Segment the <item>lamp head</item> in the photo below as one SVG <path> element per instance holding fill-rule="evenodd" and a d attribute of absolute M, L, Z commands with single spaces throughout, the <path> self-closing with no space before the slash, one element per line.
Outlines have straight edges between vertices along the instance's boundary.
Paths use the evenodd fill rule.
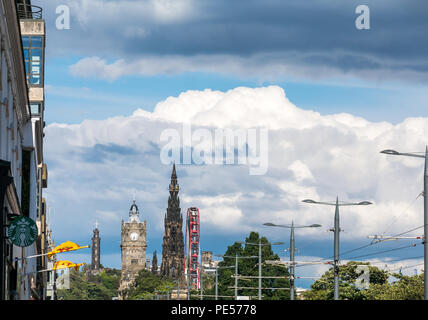
<path fill-rule="evenodd" d="M 309 203 L 314 203 L 312 204 L 316 203 L 316 201 L 309 199 L 304 199 L 306 200 L 302 200 L 302 202 Z"/>
<path fill-rule="evenodd" d="M 396 150 L 386 149 L 388 150 L 384 150 L 380 152 L 380 153 L 392 155 L 399 155 L 399 152 L 395 151 Z"/>
<path fill-rule="evenodd" d="M 368 201 L 361 201 L 363 202 L 359 202 L 358 205 L 371 205 L 372 203 Z"/>
<path fill-rule="evenodd" d="M 262 225 L 269 226 L 277 226 L 275 224 L 271 223 L 265 223 Z"/>

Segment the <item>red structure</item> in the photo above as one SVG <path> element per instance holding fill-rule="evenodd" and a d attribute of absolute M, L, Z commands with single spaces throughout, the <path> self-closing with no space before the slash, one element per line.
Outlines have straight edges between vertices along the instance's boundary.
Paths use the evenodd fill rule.
<path fill-rule="evenodd" d="M 187 212 L 186 226 L 185 241 L 185 259 L 184 264 L 186 279 L 188 283 L 190 289 L 199 289 L 200 287 L 201 264 L 200 243 L 200 222 L 199 209 L 195 207 L 190 207 Z"/>

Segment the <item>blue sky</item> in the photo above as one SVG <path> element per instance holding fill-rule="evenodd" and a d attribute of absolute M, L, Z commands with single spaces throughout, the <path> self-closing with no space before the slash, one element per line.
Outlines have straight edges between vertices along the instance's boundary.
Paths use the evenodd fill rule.
<path fill-rule="evenodd" d="M 371 30 L 356 30 L 354 22 L 357 16 L 354 11 L 360 1 L 309 1 L 305 2 L 249 1 L 244 8 L 240 2 L 220 1 L 111 1 L 32 1 L 43 7 L 47 26 L 46 86 L 47 162 L 50 169 L 50 184 L 47 198 L 55 241 L 75 240 L 83 244 L 89 243 L 95 219 L 100 220 L 104 265 L 120 269 L 120 218 L 126 220 L 134 189 L 143 215 L 148 221 L 148 254 L 161 251 L 162 235 L 162 220 L 167 204 L 170 166 L 156 164 L 156 155 L 131 144 L 125 131 L 110 139 L 98 137 L 94 127 L 103 125 L 108 118 L 131 121 L 137 108 L 153 113 L 157 105 L 171 97 L 177 97 L 177 108 L 181 108 L 178 97 L 185 92 L 206 90 L 229 92 L 239 87 L 252 88 L 279 87 L 303 116 L 295 124 L 313 116 L 315 111 L 327 124 L 329 114 L 338 119 L 337 132 L 330 133 L 329 124 L 322 130 L 330 139 L 346 148 L 346 138 L 362 153 L 368 142 L 363 139 L 359 142 L 347 135 L 341 136 L 343 122 L 350 127 L 362 117 L 374 131 L 391 130 L 390 141 L 397 141 L 398 146 L 407 146 L 398 138 L 403 122 L 412 117 L 428 118 L 428 68 L 426 34 L 428 25 L 422 14 L 428 11 L 425 1 L 364 1 L 371 9 Z M 219 169 L 179 167 L 178 174 L 183 194 L 208 206 L 203 194 L 221 198 L 237 192 L 250 192 L 251 188 L 240 190 L 240 184 L 261 186 L 259 190 L 268 199 L 268 192 L 278 192 L 268 181 L 280 184 L 284 174 L 293 179 L 290 171 L 272 170 L 268 180 L 260 181 L 237 175 L 230 183 L 237 188 L 226 192 L 215 176 L 224 174 Z M 338 194 L 345 199 L 361 196 L 386 202 L 384 209 L 397 204 L 397 215 L 402 213 L 412 199 L 403 195 L 402 203 L 396 204 L 375 181 L 359 190 L 349 187 L 352 181 L 346 178 L 346 167 L 326 183 L 327 162 L 324 171 L 311 164 L 306 151 L 290 165 L 291 172 L 303 162 L 315 178 L 317 192 L 333 199 Z M 244 240 L 250 229 L 235 231 L 217 229 L 211 220 L 202 236 L 202 248 L 222 254 L 231 243 Z M 332 235 L 325 232 L 333 221 L 333 210 L 329 221 L 324 215 L 321 220 L 327 223 L 320 234 L 304 234 L 298 242 L 305 249 L 298 253 L 304 256 L 327 257 L 332 254 Z M 251 214 L 251 229 L 276 241 L 288 240 L 288 233 L 281 230 L 270 230 L 259 223 L 262 213 Z M 71 30 L 57 30 L 55 8 L 60 4 L 68 4 L 71 14 Z M 366 244 L 368 240 L 360 234 L 348 236 L 345 227 L 343 250 Z M 402 179 L 410 171 L 413 178 L 421 172 L 416 163 L 406 164 L 395 178 Z M 419 136 L 410 146 L 421 149 L 426 141 L 423 134 L 415 129 Z M 262 203 L 270 209 L 281 211 L 282 200 L 275 204 L 273 199 Z M 108 174 L 110 179 L 104 178 L 108 164 L 120 166 L 124 170 Z M 98 192 L 124 192 L 106 201 Z M 67 163 L 67 157 L 75 157 L 85 169 Z M 244 108 L 238 108 L 236 117 L 245 122 L 246 116 Z M 247 205 L 243 201 L 229 205 L 245 211 Z M 416 248 L 402 258 L 418 256 L 422 249 Z M 334 116 L 342 113 L 352 114 L 352 121 Z M 402 138 L 412 139 L 410 124 Z M 284 136 L 298 138 L 300 131 L 289 135 L 284 125 Z M 310 220 L 318 224 L 318 217 L 313 208 Z M 365 166 L 351 157 L 357 171 Z M 68 133 L 80 143 L 68 142 Z M 383 147 L 378 140 L 372 140 L 376 148 Z M 216 186 L 212 192 L 204 181 Z M 89 262 L 89 249 L 87 255 L 79 257 Z M 84 190 L 93 191 L 94 195 L 83 194 Z M 391 167 L 382 172 L 386 177 Z M 308 287 L 309 281 L 304 281 L 302 285 Z M 302 138 L 301 147 L 308 141 Z M 198 180 L 198 186 L 189 186 Z M 144 130 L 143 137 L 151 134 Z M 69 228 L 80 224 L 78 229 Z M 394 257 L 392 253 L 383 257 Z"/>
<path fill-rule="evenodd" d="M 56 106 L 46 113 L 46 122 L 79 123 L 85 119 L 102 119 L 118 115 L 130 115 L 138 107 L 152 112 L 157 102 L 161 101 L 170 96 L 177 96 L 182 92 L 189 90 L 202 90 L 209 88 L 215 90 L 226 91 L 239 86 L 256 87 L 271 85 L 278 85 L 284 88 L 289 99 L 303 109 L 318 111 L 322 114 L 349 113 L 359 116 L 371 121 L 387 121 L 393 123 L 398 123 L 408 117 L 427 117 L 428 109 L 421 104 L 426 97 L 426 87 L 412 84 L 399 85 L 392 83 L 380 84 L 366 83 L 361 80 L 351 80 L 349 84 L 342 84 L 335 80 L 321 81 L 289 81 L 285 80 L 269 81 L 262 81 L 253 77 L 245 78 L 232 75 L 202 72 L 184 72 L 178 75 L 126 76 L 115 81 L 107 81 L 103 80 L 77 77 L 70 74 L 69 66 L 76 62 L 76 58 L 48 60 L 46 68 L 46 79 L 48 86 L 46 98 L 48 109 L 50 105 Z M 80 94 L 76 95 L 74 90 Z"/>

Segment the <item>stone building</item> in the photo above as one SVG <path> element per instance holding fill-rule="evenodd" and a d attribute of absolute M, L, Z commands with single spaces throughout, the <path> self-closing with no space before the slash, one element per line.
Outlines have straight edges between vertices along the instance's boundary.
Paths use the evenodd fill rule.
<path fill-rule="evenodd" d="M 146 250 L 147 246 L 146 241 L 146 221 L 142 222 L 140 221 L 138 208 L 134 200 L 129 212 L 129 218 L 127 222 L 122 221 L 121 234 L 121 248 L 122 272 L 119 290 L 119 295 L 120 299 L 126 298 L 123 293 L 135 279 L 139 271 L 145 269 L 146 261 Z"/>
<path fill-rule="evenodd" d="M 0 224 L 7 226 L 15 215 L 25 216 L 36 222 L 38 229 L 38 239 L 28 247 L 15 247 L 5 236 L 8 228 L 0 228 L 0 300 L 15 299 L 25 300 L 46 298 L 46 290 L 47 274 L 38 271 L 47 269 L 47 256 L 42 256 L 35 259 L 28 259 L 21 263 L 16 263 L 14 258 L 18 258 L 47 253 L 46 201 L 43 197 L 43 189 L 47 187 L 47 168 L 44 162 L 43 148 L 44 128 L 44 81 L 44 59 L 45 25 L 42 16 L 42 9 L 31 5 L 31 0 L 0 0 L 0 209 Z"/>
<path fill-rule="evenodd" d="M 201 267 L 202 273 L 215 274 L 216 268 L 218 261 L 214 261 L 212 258 L 212 252 L 210 251 L 202 251 L 201 262 Z"/>
<path fill-rule="evenodd" d="M 178 196 L 179 190 L 179 185 L 177 179 L 176 168 L 174 163 L 171 178 L 171 182 L 169 186 L 169 191 L 170 195 L 168 201 L 168 208 L 164 220 L 165 228 L 162 249 L 162 260 L 160 274 L 168 277 L 179 282 L 184 282 L 184 240 L 182 228 L 183 220 L 180 207 L 180 201 Z"/>

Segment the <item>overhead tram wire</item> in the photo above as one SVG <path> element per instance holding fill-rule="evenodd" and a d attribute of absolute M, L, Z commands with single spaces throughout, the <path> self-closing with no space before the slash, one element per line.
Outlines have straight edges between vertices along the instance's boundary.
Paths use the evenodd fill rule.
<path fill-rule="evenodd" d="M 390 270 L 390 272 L 396 271 L 398 270 L 402 270 L 418 266 L 423 265 L 425 264 L 423 262 L 415 265 L 414 265 L 403 267 L 398 268 Z"/>
<path fill-rule="evenodd" d="M 343 255 L 346 255 L 352 252 L 368 247 L 378 243 L 383 242 L 387 240 L 392 240 L 396 237 L 409 233 L 416 230 L 420 229 L 424 227 L 424 225 L 421 225 L 423 226 L 416 227 L 410 230 L 397 234 L 391 236 L 386 238 L 383 238 L 382 241 L 376 241 L 378 242 L 371 241 L 369 244 L 353 249 L 340 253 L 341 257 Z"/>
<path fill-rule="evenodd" d="M 393 239 L 398 236 L 417 230 L 424 227 L 424 225 L 423 225 L 401 233 L 382 239 L 382 241 L 374 242 L 372 241 L 371 243 L 346 251 L 342 253 L 340 253 L 340 256 L 346 255 L 352 252 L 354 252 L 371 246 L 378 243 L 383 242 L 389 239 Z M 334 257 L 335 256 L 329 256 L 329 257 L 318 260 L 313 261 L 309 261 L 307 262 L 315 263 L 319 262 L 321 264 L 325 263 L 328 260 Z M 297 267 L 306 266 L 310 264 L 305 264 L 301 265 L 297 265 L 294 267 Z"/>
<path fill-rule="evenodd" d="M 388 240 L 392 239 L 395 237 L 411 232 L 424 227 L 424 225 L 419 227 L 418 227 L 402 233 L 386 238 L 382 239 L 382 241 L 377 242 L 373 242 L 373 241 L 369 244 L 353 249 L 340 253 L 340 256 L 345 255 L 352 252 L 363 249 L 377 243 Z M 385 233 L 396 221 L 397 220 L 415 204 L 417 199 L 424 194 L 422 192 L 418 194 L 418 195 L 409 205 L 408 207 L 393 220 L 384 231 L 382 234 L 386 234 Z M 326 259 L 329 259 L 333 257 L 333 256 L 330 257 Z"/>
<path fill-rule="evenodd" d="M 424 224 L 423 226 L 417 227 L 413 229 L 382 239 L 382 241 L 376 241 L 372 240 L 371 243 L 340 253 L 339 252 L 339 256 L 347 255 L 348 254 L 371 246 L 378 243 L 394 239 L 394 237 L 400 236 L 424 227 Z M 403 212 L 398 215 L 388 226 L 382 234 L 384 234 L 396 221 L 399 218 L 414 205 L 417 199 L 422 195 L 423 195 L 423 192 L 418 194 L 418 195 Z M 318 260 L 312 261 L 313 263 L 320 262 L 320 265 L 321 264 L 327 260 L 328 260 L 335 257 L 334 256 L 330 256 L 330 257 Z M 304 266 L 302 265 L 296 265 L 295 267 Z M 304 264 L 307 265 L 309 264 Z"/>
<path fill-rule="evenodd" d="M 372 242 L 373 244 L 380 243 L 378 242 L 383 242 L 389 240 L 393 240 L 397 237 L 405 234 L 419 229 L 424 227 L 424 225 L 417 227 L 405 232 L 391 236 L 390 236 L 386 238 L 382 238 L 382 240 L 377 241 L 373 243 L 373 239 Z"/>
<path fill-rule="evenodd" d="M 418 245 L 420 245 L 420 243 L 413 243 L 413 244 L 405 246 L 394 248 L 386 250 L 374 252 L 372 253 L 362 255 L 353 257 L 346 259 L 347 260 L 351 260 L 360 258 L 370 256 L 384 253 L 401 250 L 404 249 L 415 247 Z"/>
<path fill-rule="evenodd" d="M 423 192 L 422 192 L 417 195 L 417 196 L 404 211 L 394 218 L 393 217 L 392 221 L 386 228 L 382 234 L 383 235 L 387 232 L 396 221 L 403 216 L 403 214 L 407 212 L 410 208 L 414 206 L 419 197 L 423 196 Z"/>
<path fill-rule="evenodd" d="M 352 257 L 345 260 L 351 260 L 369 256 L 396 251 L 415 247 L 421 244 L 419 243 L 413 243 L 413 244 L 405 246 L 375 252 L 358 256 Z M 412 259 L 421 258 L 421 255 L 417 257 L 406 258 L 404 259 L 402 258 L 385 262 L 372 263 L 368 262 L 371 264 L 381 264 L 388 265 L 388 263 L 396 261 L 400 261 Z M 311 265 L 309 264 L 301 264 L 300 266 Z M 361 261 L 359 262 L 363 262 L 365 261 Z M 296 267 L 299 266 L 298 264 Z"/>
<path fill-rule="evenodd" d="M 417 259 L 423 258 L 425 256 L 413 256 L 415 257 L 410 257 L 394 259 L 394 260 L 374 262 L 368 261 L 354 261 L 358 263 L 359 262 L 361 262 L 361 264 L 365 264 L 369 263 L 371 265 L 386 265 L 386 266 L 391 263 L 396 262 L 404 261 L 408 260 Z"/>

